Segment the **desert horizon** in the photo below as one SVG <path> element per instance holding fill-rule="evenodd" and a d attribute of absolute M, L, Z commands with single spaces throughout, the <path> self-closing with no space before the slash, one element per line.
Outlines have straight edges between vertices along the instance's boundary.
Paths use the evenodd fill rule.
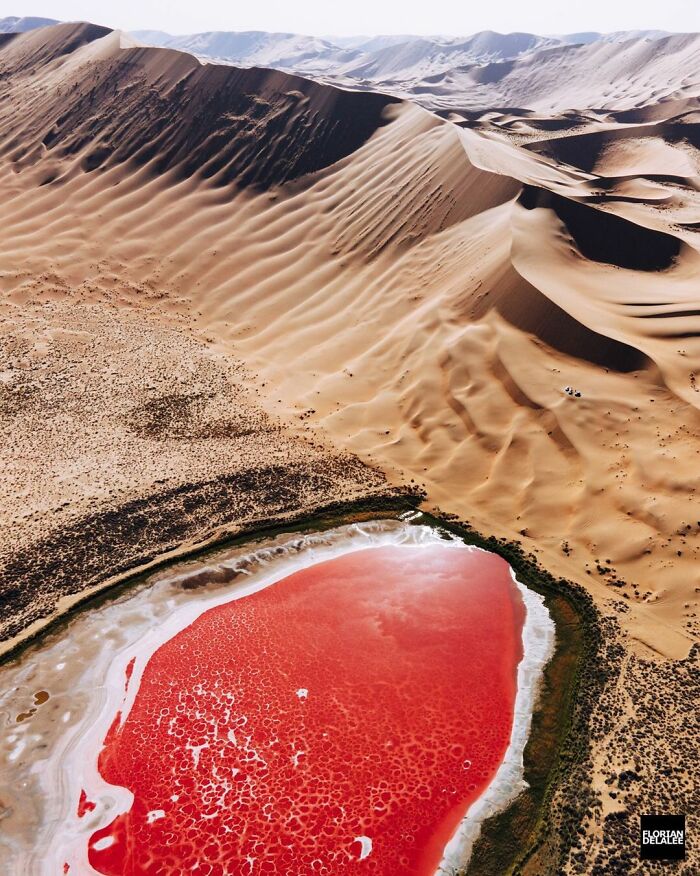
<path fill-rule="evenodd" d="M 663 868 L 681 874 L 696 872 L 698 685 L 700 560 L 700 20 L 689 10 L 686 29 L 614 28 L 552 33 L 480 31 L 462 36 L 317 36 L 284 30 L 170 30 L 121 30 L 69 18 L 0 17 L 0 420 L 2 427 L 0 622 L 2 752 L 0 860 L 6 873 L 181 873 L 196 864 L 212 873 L 327 873 L 588 874 L 660 872 L 639 850 L 641 815 L 686 815 L 685 858 Z M 218 770 L 246 771 L 251 748 L 232 753 L 213 687 L 233 680 L 251 715 L 273 710 L 308 736 L 284 774 L 293 820 L 264 770 L 236 798 Z M 164 762 L 138 760 L 134 742 L 185 647 L 204 678 L 187 693 L 190 718 L 174 751 L 181 801 L 162 798 Z M 400 580 L 398 555 L 385 554 L 387 572 L 350 625 L 348 592 L 367 587 L 365 566 L 336 593 L 324 579 L 361 542 L 373 547 L 398 538 L 479 549 L 483 558 L 440 573 L 440 552 Z M 448 712 L 446 690 L 461 690 L 438 640 L 461 655 L 458 616 L 465 617 L 462 677 L 491 678 L 505 722 L 493 747 L 506 768 L 487 758 L 472 786 L 448 759 L 453 748 L 470 766 L 481 749 L 454 717 L 472 713 L 468 682 Z M 343 761 L 321 730 L 360 738 L 350 710 L 376 708 L 384 684 L 404 769 L 413 755 L 423 782 L 406 783 L 369 729 L 375 769 L 355 765 L 368 798 L 342 776 Z M 315 738 L 277 680 L 250 697 L 261 667 L 276 665 L 283 680 L 293 673 L 314 654 L 323 697 L 302 696 Z M 421 674 L 434 659 L 435 720 L 401 723 L 414 707 L 399 679 Z M 489 601 L 502 613 L 503 662 L 465 626 Z M 212 723 L 209 785 L 196 783 L 203 719 Z M 348 792 L 346 827 L 330 796 L 314 795 L 332 773 Z M 372 695 L 355 685 L 353 644 L 372 661 Z M 255 757 L 277 764 L 280 730 L 267 739 L 259 725 Z M 239 598 L 241 582 L 269 565 L 265 592 Z M 185 618 L 159 639 L 166 596 Z M 221 677 L 196 655 L 207 640 L 223 667 Z M 490 562 L 512 573 L 488 590 Z M 297 556 L 306 573 L 288 576 L 282 558 Z M 87 790 L 73 778 L 84 749 Z M 432 723 L 450 728 L 450 741 L 436 742 Z M 325 652 L 338 664 L 336 676 L 321 669 Z M 184 829 L 197 805 L 206 821 Z"/>

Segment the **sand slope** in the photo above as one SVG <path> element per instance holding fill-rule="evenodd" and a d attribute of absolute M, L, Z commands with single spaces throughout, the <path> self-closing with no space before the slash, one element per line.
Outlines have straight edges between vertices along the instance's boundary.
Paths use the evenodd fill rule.
<path fill-rule="evenodd" d="M 700 262 L 691 221 L 697 208 L 692 176 L 662 179 L 618 173 L 599 180 L 591 167 L 557 161 L 556 141 L 542 157 L 493 135 L 456 127 L 412 106 L 379 96 L 345 92 L 281 74 L 204 65 L 170 50 L 122 48 L 119 35 L 90 26 L 64 25 L 15 37 L 0 54 L 16 98 L 3 104 L 3 289 L 21 302 L 27 275 L 55 274 L 79 300 L 117 299 L 124 283 L 168 292 L 168 305 L 220 346 L 243 357 L 273 387 L 267 402 L 288 418 L 313 410 L 305 420 L 399 478 L 425 483 L 433 502 L 503 533 L 527 533 L 557 566 L 589 583 L 602 600 L 627 592 L 632 609 L 625 619 L 648 647 L 667 653 L 684 654 L 693 636 L 691 595 L 697 547 L 693 497 L 700 471 L 694 440 L 698 330 L 697 278 Z M 128 304 L 158 316 L 163 304 L 135 293 Z M 690 123 L 679 171 L 698 160 Z M 631 583 L 622 588 L 595 571 L 598 560 Z M 661 131 L 653 142 L 671 150 Z"/>
<path fill-rule="evenodd" d="M 455 67 L 420 81 L 409 78 L 394 90 L 403 94 L 402 88 L 433 108 L 458 107 L 487 111 L 497 107 L 518 108 L 547 113 L 558 113 L 573 109 L 595 111 L 636 111 L 640 106 L 689 99 L 697 100 L 700 89 L 700 36 L 696 34 L 678 34 L 655 40 L 633 38 L 617 43 L 602 40 L 583 45 L 544 46 L 519 58 L 483 64 Z"/>
<path fill-rule="evenodd" d="M 555 573 L 580 582 L 624 632 L 630 652 L 651 660 L 685 657 L 698 637 L 700 439 L 700 276 L 697 84 L 688 74 L 699 50 L 696 36 L 671 44 L 555 48 L 543 66 L 520 67 L 486 88 L 487 100 L 521 101 L 541 73 L 547 94 L 516 113 L 502 105 L 477 122 L 463 113 L 454 123 L 393 97 L 342 90 L 277 72 L 206 65 L 171 50 L 136 47 L 120 35 L 89 25 L 62 25 L 12 37 L 0 46 L 0 71 L 7 86 L 0 104 L 0 283 L 5 334 L 19 336 L 38 370 L 46 369 L 47 351 L 33 336 L 75 332 L 70 355 L 57 368 L 77 394 L 94 384 L 95 344 L 143 325 L 143 353 L 115 345 L 98 353 L 130 384 L 156 372 L 188 394 L 188 436 L 205 417 L 197 395 L 204 379 L 175 346 L 171 331 L 221 363 L 242 362 L 258 415 L 284 424 L 285 442 L 277 454 L 304 457 L 304 439 L 314 439 L 334 461 L 329 489 L 349 451 L 398 484 L 424 485 L 430 505 L 469 520 L 482 531 L 519 540 Z M 27 418 L 15 392 L 29 366 L 12 354 L 2 373 L 8 441 L 3 448 L 8 479 L 2 518 L 21 543 L 52 527 L 56 504 L 108 506 L 97 479 L 123 492 L 120 502 L 157 493 L 161 464 L 131 469 L 132 438 L 107 414 L 93 425 L 91 467 L 80 470 L 85 451 L 66 417 L 66 395 L 56 394 L 50 426 Z M 168 477 L 187 482 L 198 450 L 181 443 L 168 454 Z M 231 451 L 228 435 L 221 446 L 207 444 L 206 470 Z M 131 407 L 131 423 L 159 421 L 143 400 Z M 623 86 L 622 72 L 637 65 L 647 71 Z M 361 491 L 359 474 L 343 487 L 349 496 Z M 598 86 L 611 78 L 617 85 L 605 95 Z M 301 475 L 308 489 L 316 488 L 307 468 Z M 557 110 L 577 107 L 576 119 Z M 99 404 L 114 409 L 108 392 Z M 562 90 L 548 91 L 553 76 Z"/>

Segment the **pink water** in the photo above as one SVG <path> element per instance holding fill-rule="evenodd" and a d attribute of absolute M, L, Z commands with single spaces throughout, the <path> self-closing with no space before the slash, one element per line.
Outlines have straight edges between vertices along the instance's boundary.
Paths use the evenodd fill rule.
<path fill-rule="evenodd" d="M 114 876 L 125 874 L 330 874 L 435 874 L 447 843 L 469 806 L 490 783 L 508 747 L 513 718 L 517 667 L 522 655 L 523 603 L 505 562 L 493 554 L 439 545 L 378 547 L 347 554 L 296 573 L 256 593 L 208 610 L 157 650 L 145 668 L 135 702 L 122 725 L 117 715 L 98 763 L 104 780 L 134 792 L 132 809 L 90 838 L 89 860 L 97 872 Z"/>

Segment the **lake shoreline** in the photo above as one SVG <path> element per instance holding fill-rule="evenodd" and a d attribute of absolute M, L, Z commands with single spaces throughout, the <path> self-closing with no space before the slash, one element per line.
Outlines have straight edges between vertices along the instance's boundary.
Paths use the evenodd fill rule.
<path fill-rule="evenodd" d="M 506 559 L 522 584 L 544 596 L 556 626 L 556 645 L 553 659 L 547 666 L 524 755 L 525 779 L 530 787 L 506 808 L 484 822 L 467 867 L 455 873 L 503 874 L 517 871 L 520 862 L 536 856 L 538 849 L 546 847 L 547 809 L 565 764 L 570 762 L 573 751 L 580 757 L 587 747 L 586 729 L 572 715 L 574 689 L 581 686 L 581 679 L 591 675 L 580 671 L 585 657 L 590 651 L 595 619 L 575 585 L 552 578 L 523 553 L 519 545 L 482 536 L 461 522 L 434 517 L 421 511 L 415 522 L 449 532 L 467 543 L 498 554 Z M 300 513 L 291 519 L 261 521 L 246 531 L 223 534 L 196 549 L 162 557 L 145 569 L 140 568 L 125 576 L 116 585 L 95 594 L 85 594 L 60 617 L 53 620 L 48 629 L 56 631 L 78 611 L 116 597 L 155 571 L 179 562 L 192 562 L 229 547 L 260 542 L 283 532 L 323 531 L 344 524 L 397 516 L 414 516 L 420 498 L 406 495 L 374 497 L 348 506 L 342 503 L 321 509 L 314 515 Z M 46 631 L 45 627 L 2 657 L 2 663 L 16 656 Z M 585 626 L 585 636 L 578 635 Z M 555 676 L 560 682 L 553 686 Z"/>
<path fill-rule="evenodd" d="M 591 709 L 615 671 L 615 665 L 604 659 L 604 644 L 614 631 L 604 632 L 602 618 L 591 597 L 581 585 L 563 578 L 557 578 L 544 569 L 534 555 L 526 553 L 519 542 L 483 535 L 464 521 L 445 515 L 432 518 L 434 524 L 460 536 L 464 541 L 497 553 L 508 562 L 519 580 L 530 589 L 542 595 L 555 624 L 556 633 L 554 653 L 545 667 L 539 698 L 534 710 L 529 738 L 524 753 L 524 776 L 528 786 L 510 805 L 485 822 L 466 865 L 455 871 L 454 876 L 507 876 L 524 873 L 550 876 L 559 873 L 594 797 L 584 780 L 591 746 Z M 579 782 L 572 780 L 576 772 Z"/>

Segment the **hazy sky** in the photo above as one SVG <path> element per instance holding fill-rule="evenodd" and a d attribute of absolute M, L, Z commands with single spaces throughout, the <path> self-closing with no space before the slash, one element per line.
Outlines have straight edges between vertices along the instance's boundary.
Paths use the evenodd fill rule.
<path fill-rule="evenodd" d="M 375 34 L 380 33 L 467 34 L 486 29 L 504 32 L 518 30 L 549 34 L 590 30 L 657 29 L 676 31 L 700 31 L 700 0 L 478 0 L 317 0 L 248 0 L 244 2 L 227 2 L 223 0 L 89 0 L 0 0 L 0 15 L 39 16 L 67 20 L 89 20 L 121 29 L 162 29 L 176 34 L 210 30 L 271 30 L 318 34 Z"/>

